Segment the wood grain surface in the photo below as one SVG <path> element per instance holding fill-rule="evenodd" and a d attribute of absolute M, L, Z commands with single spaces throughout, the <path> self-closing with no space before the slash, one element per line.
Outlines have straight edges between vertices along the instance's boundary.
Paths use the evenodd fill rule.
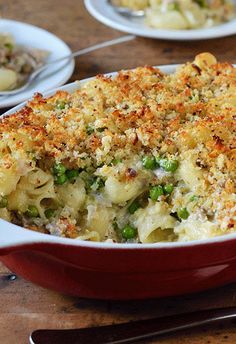
<path fill-rule="evenodd" d="M 223 287 L 193 295 L 153 300 L 121 302 L 90 300 L 65 296 L 34 285 L 13 274 L 0 264 L 0 344 L 23 344 L 28 343 L 28 337 L 31 331 L 40 328 L 73 328 L 115 323 L 157 316 L 161 316 L 214 307 L 236 306 L 236 283 Z M 193 59 L 194 55 L 203 51 L 209 51 L 216 55 L 218 59 L 236 63 L 236 35 L 222 39 L 192 42 L 176 42 L 139 38 L 119 46 L 108 48 L 91 53 L 76 60 L 76 67 L 71 80 L 81 79 L 99 73 L 104 73 L 145 64 L 152 65 L 178 63 Z M 74 50 L 80 49 L 107 39 L 119 37 L 122 33 L 109 28 L 98 22 L 87 13 L 81 0 L 39 0 L 19 0 L 17 1 L 0 1 L 0 10 L 3 17 L 37 25 L 54 33 L 61 38 Z M 149 343 L 176 344 L 216 344 L 223 343 L 236 344 L 236 323 L 230 321 L 212 326 L 203 327 L 197 330 L 183 331 L 175 335 L 162 337 L 148 342 Z"/>

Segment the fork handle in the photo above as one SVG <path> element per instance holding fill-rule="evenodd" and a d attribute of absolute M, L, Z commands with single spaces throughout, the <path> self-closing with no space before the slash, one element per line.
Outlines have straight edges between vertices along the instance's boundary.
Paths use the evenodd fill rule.
<path fill-rule="evenodd" d="M 67 343 L 74 344 L 110 344 L 131 343 L 135 341 L 148 339 L 156 336 L 174 332 L 179 330 L 191 328 L 206 324 L 212 323 L 221 320 L 236 318 L 236 307 L 227 307 L 229 308 L 212 309 L 163 317 L 137 321 L 133 321 L 126 323 L 95 327 L 77 329 L 61 330 L 37 330 L 32 333 L 30 339 L 30 344 L 63 344 Z"/>
<path fill-rule="evenodd" d="M 124 36 L 118 37 L 118 38 L 103 42 L 99 43 L 83 49 L 77 51 L 65 56 L 48 62 L 38 69 L 36 70 L 38 73 L 42 71 L 48 67 L 49 66 L 56 63 L 61 62 L 65 60 L 69 60 L 75 57 L 80 56 L 99 49 L 119 44 L 132 40 L 136 38 L 136 36 L 132 35 L 126 35 Z"/>

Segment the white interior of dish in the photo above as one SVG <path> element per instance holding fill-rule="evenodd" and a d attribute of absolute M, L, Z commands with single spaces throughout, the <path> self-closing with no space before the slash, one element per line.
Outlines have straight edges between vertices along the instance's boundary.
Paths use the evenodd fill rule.
<path fill-rule="evenodd" d="M 236 239 L 236 233 L 224 235 L 204 240 L 198 240 L 186 242 L 163 242 L 147 244 L 116 243 L 96 242 L 85 241 L 67 238 L 57 237 L 52 235 L 44 234 L 20 227 L 1 219 L 0 220 L 0 249 L 9 247 L 35 243 L 54 243 L 66 245 L 89 247 L 99 248 L 104 249 L 108 248 L 117 249 L 144 249 L 184 247 L 221 242 Z M 89 78 L 81 81 L 68 84 L 59 88 L 60 90 L 64 90 L 71 93 L 80 87 L 80 85 L 93 78 Z M 179 65 L 166 65 L 164 66 L 159 66 L 159 68 L 162 72 L 172 74 Z M 25 102 L 17 106 L 6 112 L 3 116 L 8 116 L 20 110 L 27 103 Z M 47 96 L 51 96 L 59 89 L 55 89 L 42 95 Z M 106 74 L 113 77 L 117 72 Z"/>

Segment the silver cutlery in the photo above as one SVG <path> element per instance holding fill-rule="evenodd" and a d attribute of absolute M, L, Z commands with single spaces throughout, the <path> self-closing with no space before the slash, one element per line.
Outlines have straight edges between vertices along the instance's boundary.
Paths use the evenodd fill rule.
<path fill-rule="evenodd" d="M 96 327 L 75 329 L 57 330 L 43 329 L 32 332 L 30 339 L 30 344 L 89 344 L 112 344 L 131 343 L 136 341 L 149 339 L 156 336 L 172 333 L 181 330 L 197 327 L 202 325 L 209 324 L 222 320 L 231 319 L 236 318 L 236 307 L 226 307 L 228 308 L 201 310 L 189 313 L 186 313 L 169 316 L 137 321 L 132 321 L 125 323 Z"/>
<path fill-rule="evenodd" d="M 16 94 L 26 89 L 39 75 L 41 73 L 50 66 L 56 64 L 65 60 L 70 60 L 75 57 L 80 56 L 99 49 L 114 45 L 123 43 L 134 39 L 137 36 L 131 35 L 126 35 L 118 38 L 103 42 L 83 49 L 79 50 L 68 55 L 46 63 L 39 68 L 37 69 L 31 74 L 30 75 L 27 80 L 22 87 L 15 89 L 7 91 L 0 91 L 0 96 L 8 96 Z"/>

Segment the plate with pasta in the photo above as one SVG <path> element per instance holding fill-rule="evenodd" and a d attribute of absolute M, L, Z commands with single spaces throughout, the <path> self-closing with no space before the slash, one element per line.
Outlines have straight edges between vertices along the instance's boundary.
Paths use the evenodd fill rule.
<path fill-rule="evenodd" d="M 0 88 L 2 91 L 20 87 L 25 81 L 30 73 L 46 62 L 49 62 L 58 58 L 63 57 L 71 53 L 70 48 L 60 39 L 51 33 L 38 27 L 24 23 L 6 19 L 1 19 L 0 24 L 0 50 L 1 54 L 0 61 L 0 79 L 1 77 Z M 0 109 L 18 104 L 23 101 L 30 98 L 36 92 L 43 92 L 51 88 L 57 87 L 65 83 L 70 77 L 74 69 L 74 60 L 66 64 L 62 62 L 55 66 L 51 66 L 46 70 L 25 90 L 14 95 L 0 97 Z"/>
<path fill-rule="evenodd" d="M 103 0 L 99 1 L 93 0 L 85 0 L 85 5 L 90 14 L 102 23 L 118 30 L 134 34 L 138 36 L 172 40 L 199 40 L 216 38 L 236 34 L 236 12 L 234 0 L 219 1 L 219 0 L 121 0 Z M 121 15 L 118 11 L 119 7 L 121 9 L 125 8 L 132 12 L 143 12 L 143 16 L 139 17 Z"/>

